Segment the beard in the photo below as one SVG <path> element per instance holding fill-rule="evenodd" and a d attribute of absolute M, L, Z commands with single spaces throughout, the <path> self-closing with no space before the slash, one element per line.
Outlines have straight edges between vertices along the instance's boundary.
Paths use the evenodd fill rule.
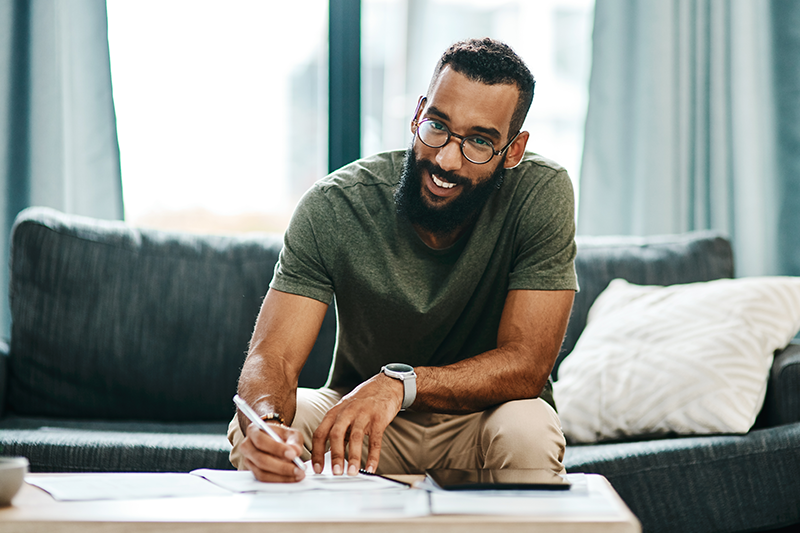
<path fill-rule="evenodd" d="M 505 154 L 496 169 L 489 178 L 477 184 L 452 172 L 445 171 L 430 161 L 416 158 L 412 145 L 406 152 L 403 168 L 399 184 L 394 194 L 394 198 L 398 214 L 424 230 L 439 235 L 449 235 L 463 225 L 473 222 L 495 188 L 499 188 L 503 181 L 505 173 Z M 450 201 L 436 198 L 431 206 L 422 196 L 422 169 L 451 183 L 456 183 L 462 191 Z"/>

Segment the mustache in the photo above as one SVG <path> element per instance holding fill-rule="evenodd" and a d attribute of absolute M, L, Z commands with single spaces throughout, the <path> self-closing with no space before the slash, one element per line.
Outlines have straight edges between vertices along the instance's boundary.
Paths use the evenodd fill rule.
<path fill-rule="evenodd" d="M 468 179 L 457 174 L 451 171 L 444 171 L 442 168 L 430 161 L 425 159 L 419 159 L 417 162 L 418 168 L 423 169 L 430 173 L 436 175 L 443 180 L 459 185 L 471 185 Z"/>

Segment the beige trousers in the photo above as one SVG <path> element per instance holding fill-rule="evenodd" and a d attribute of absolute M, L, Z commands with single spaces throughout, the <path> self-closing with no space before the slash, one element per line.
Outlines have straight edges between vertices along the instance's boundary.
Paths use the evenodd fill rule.
<path fill-rule="evenodd" d="M 540 399 L 528 399 L 508 402 L 481 412 L 464 415 L 455 415 L 401 411 L 385 431 L 377 474 L 421 474 L 430 468 L 487 469 L 515 468 L 545 468 L 564 474 L 563 458 L 566 443 L 557 414 L 548 403 Z M 308 389 L 298 388 L 297 412 L 292 426 L 301 432 L 304 439 L 303 461 L 309 460 L 313 432 L 329 409 L 341 399 L 341 395 L 330 389 Z M 237 469 L 243 469 L 239 445 L 244 438 L 235 415 L 229 426 L 228 438 L 233 447 L 230 454 L 230 461 Z M 362 466 L 367 460 L 366 437 L 362 455 Z"/>

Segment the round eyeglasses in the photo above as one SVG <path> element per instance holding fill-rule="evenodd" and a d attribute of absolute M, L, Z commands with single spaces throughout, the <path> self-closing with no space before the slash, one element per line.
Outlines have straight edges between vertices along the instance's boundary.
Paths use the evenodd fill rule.
<path fill-rule="evenodd" d="M 505 147 L 498 151 L 494 150 L 494 145 L 490 140 L 478 135 L 464 136 L 451 132 L 446 125 L 435 119 L 426 118 L 416 122 L 417 129 L 416 133 L 422 143 L 431 148 L 440 148 L 444 146 L 454 137 L 461 140 L 460 146 L 462 154 L 467 160 L 475 164 L 484 164 L 489 162 L 494 156 L 503 154 L 518 136 L 519 132 L 513 137 Z"/>

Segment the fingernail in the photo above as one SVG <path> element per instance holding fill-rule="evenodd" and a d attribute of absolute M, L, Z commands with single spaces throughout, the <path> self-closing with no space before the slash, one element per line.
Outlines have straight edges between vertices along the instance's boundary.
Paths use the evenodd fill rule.
<path fill-rule="evenodd" d="M 316 474 L 320 474 L 322 471 L 322 467 L 320 463 L 314 463 L 313 465 L 313 469 Z"/>
<path fill-rule="evenodd" d="M 290 449 L 285 452 L 285 456 L 288 460 L 292 460 L 297 456 L 296 452 L 292 449 Z"/>
<path fill-rule="evenodd" d="M 332 468 L 333 474 L 336 475 L 341 475 L 343 470 L 341 465 L 337 464 L 334 464 Z"/>
<path fill-rule="evenodd" d="M 374 467 L 372 465 L 368 465 L 366 469 L 367 472 L 370 473 L 374 473 Z"/>
<path fill-rule="evenodd" d="M 304 471 L 299 468 L 295 468 L 294 472 L 296 479 L 302 479 L 304 476 Z"/>
<path fill-rule="evenodd" d="M 358 472 L 356 466 L 353 464 L 351 464 L 348 469 L 348 475 L 353 476 L 357 475 Z"/>

